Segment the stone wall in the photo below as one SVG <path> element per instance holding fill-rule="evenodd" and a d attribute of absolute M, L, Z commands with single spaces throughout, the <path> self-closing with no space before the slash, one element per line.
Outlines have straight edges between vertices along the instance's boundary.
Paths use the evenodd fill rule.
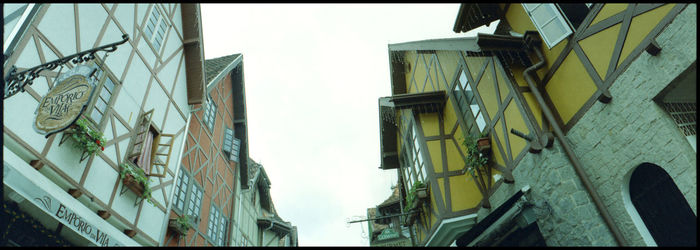
<path fill-rule="evenodd" d="M 629 183 L 629 174 L 640 164 L 646 162 L 653 163 L 661 167 L 669 174 L 686 198 L 693 211 L 697 214 L 696 153 L 668 114 L 652 100 L 665 87 L 697 59 L 697 25 L 696 4 L 687 6 L 655 39 L 663 50 L 656 56 L 643 52 L 615 82 L 609 90 L 614 99 L 608 104 L 596 102 L 567 134 L 567 139 L 581 162 L 586 173 L 622 234 L 630 245 L 639 246 L 647 245 L 636 226 L 623 198 Z M 558 140 L 554 139 L 556 144 L 538 154 L 528 154 L 514 170 L 515 184 L 503 183 L 490 199 L 494 209 L 526 184 L 532 186 L 530 197 L 545 201 L 552 207 L 552 214 L 537 221 L 548 246 L 616 246 L 617 244 L 574 170 Z"/>

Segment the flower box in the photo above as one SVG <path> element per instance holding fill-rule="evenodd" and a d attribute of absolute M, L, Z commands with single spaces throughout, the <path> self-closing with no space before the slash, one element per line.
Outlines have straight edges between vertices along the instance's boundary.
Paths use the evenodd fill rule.
<path fill-rule="evenodd" d="M 82 118 L 77 120 L 67 128 L 63 134 L 58 146 L 62 145 L 69 137 L 73 141 L 75 147 L 82 151 L 80 159 L 80 162 L 95 154 L 99 150 L 104 151 L 104 145 L 105 141 L 101 132 L 94 130 L 89 127 L 86 119 Z"/>
<path fill-rule="evenodd" d="M 169 219 L 168 226 L 168 228 L 179 235 L 183 236 L 187 234 L 188 229 L 183 227 L 180 223 L 177 222 L 177 219 Z"/>
<path fill-rule="evenodd" d="M 488 137 L 482 137 L 477 140 L 477 148 L 479 152 L 486 154 L 491 148 L 490 138 Z"/>
<path fill-rule="evenodd" d="M 144 185 L 143 184 L 138 182 L 131 174 L 126 174 L 125 178 L 123 179 L 122 180 L 124 186 L 125 186 L 132 191 L 137 194 L 138 197 L 142 196 L 145 189 Z"/>

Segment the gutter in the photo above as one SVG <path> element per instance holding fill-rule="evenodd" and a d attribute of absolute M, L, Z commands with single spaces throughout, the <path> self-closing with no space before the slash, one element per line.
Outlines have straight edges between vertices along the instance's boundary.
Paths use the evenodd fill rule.
<path fill-rule="evenodd" d="M 552 127 L 554 133 L 560 142 L 566 154 L 573 166 L 584 187 L 592 199 L 597 209 L 607 226 L 610 230 L 619 246 L 626 246 L 628 245 L 626 241 L 612 219 L 607 209 L 603 204 L 601 199 L 591 183 L 588 177 L 582 169 L 582 165 L 576 155 L 571 148 L 567 140 L 565 140 L 565 136 L 558 124 L 555 120 L 550 109 L 549 108 L 542 97 L 534 82 L 535 82 L 531 74 L 545 65 L 545 60 L 541 51 L 530 43 L 527 46 L 528 49 L 532 49 L 536 54 L 540 61 L 526 69 L 523 74 L 528 86 L 542 109 L 544 115 Z M 528 36 L 526 35 L 524 40 L 528 41 Z"/>

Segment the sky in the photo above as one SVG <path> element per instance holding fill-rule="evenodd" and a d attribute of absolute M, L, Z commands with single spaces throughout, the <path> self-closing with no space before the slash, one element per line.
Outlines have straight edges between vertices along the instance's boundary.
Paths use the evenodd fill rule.
<path fill-rule="evenodd" d="M 388 44 L 431 39 L 474 36 L 478 33 L 493 33 L 497 23 L 465 33 L 457 34 L 452 31 L 460 4 L 258 4 L 201 4 L 205 59 L 209 59 L 237 53 L 243 54 L 249 149 L 249 156 L 264 166 L 271 182 L 271 194 L 274 205 L 280 217 L 298 227 L 298 242 L 300 246 L 368 246 L 367 233 L 367 222 L 349 224 L 348 221 L 366 218 L 367 208 L 375 206 L 388 198 L 397 180 L 396 170 L 379 170 L 380 160 L 378 98 L 391 95 L 388 52 Z"/>

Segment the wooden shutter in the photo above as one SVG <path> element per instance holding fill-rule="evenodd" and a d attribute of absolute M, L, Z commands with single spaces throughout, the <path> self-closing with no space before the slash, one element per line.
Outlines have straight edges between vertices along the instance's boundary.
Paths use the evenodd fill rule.
<path fill-rule="evenodd" d="M 564 39 L 573 32 L 567 21 L 561 13 L 556 5 L 552 3 L 546 4 L 522 4 L 526 12 L 539 32 L 541 37 L 545 40 L 545 42 L 550 49 Z"/>
<path fill-rule="evenodd" d="M 136 157 L 140 156 L 144 142 L 150 128 L 151 121 L 152 117 L 153 109 L 141 114 L 138 120 L 135 129 L 135 136 L 133 141 L 131 153 L 126 158 L 130 160 Z"/>
<path fill-rule="evenodd" d="M 235 162 L 239 162 L 240 141 L 240 139 L 236 138 L 235 138 L 233 138 L 230 154 L 230 160 L 234 161 Z"/>
<path fill-rule="evenodd" d="M 154 141 L 152 149 L 152 166 L 149 173 L 147 174 L 148 176 L 165 177 L 167 172 L 169 159 L 172 151 L 172 147 L 174 139 L 175 134 L 160 134 Z"/>

